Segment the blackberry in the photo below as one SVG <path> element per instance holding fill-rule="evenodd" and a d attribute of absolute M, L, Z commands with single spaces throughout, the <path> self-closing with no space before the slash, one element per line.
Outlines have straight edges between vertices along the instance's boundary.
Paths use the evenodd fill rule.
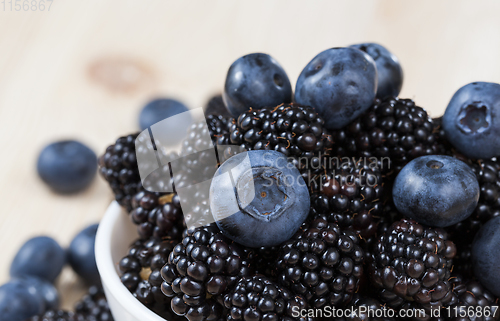
<path fill-rule="evenodd" d="M 456 248 L 453 242 L 449 241 L 444 230 L 436 228 L 425 227 L 412 220 L 403 219 L 394 223 L 386 233 L 381 235 L 372 252 L 370 278 L 373 285 L 378 289 L 380 298 L 392 308 L 397 308 L 408 302 L 413 302 L 420 306 L 441 306 L 447 304 L 452 298 L 452 289 L 448 281 L 452 267 L 452 260 L 456 253 Z"/>
<path fill-rule="evenodd" d="M 212 179 L 218 167 L 225 157 L 230 157 L 225 153 L 231 153 L 231 146 L 220 147 L 229 143 L 228 125 L 230 124 L 230 120 L 222 116 L 208 115 L 206 119 L 194 124 L 189 128 L 187 138 L 183 141 L 180 153 L 181 158 L 172 163 L 173 173 L 173 179 L 175 188 L 180 194 L 180 189 L 183 189 L 183 195 L 189 195 L 189 202 L 182 202 L 182 209 L 184 213 L 184 217 L 188 226 L 202 226 L 209 223 L 212 219 L 208 201 L 209 197 L 209 184 L 199 184 L 208 181 Z"/>
<path fill-rule="evenodd" d="M 169 255 L 167 264 L 161 269 L 161 275 L 163 279 L 162 290 L 165 295 L 171 299 L 171 307 L 176 314 L 184 316 L 189 320 L 216 320 L 224 313 L 223 302 L 223 296 L 240 278 L 250 275 L 250 266 L 251 253 L 246 251 L 239 246 L 222 235 L 215 224 L 189 230 L 181 243 L 177 244 Z"/>
<path fill-rule="evenodd" d="M 359 242 L 365 253 L 365 265 L 368 271 L 374 256 L 372 252 L 376 249 L 376 245 L 380 236 L 384 235 L 391 227 L 393 223 L 402 219 L 403 218 L 402 214 L 397 211 L 393 203 L 390 199 L 383 205 L 382 215 L 378 218 L 377 222 L 377 226 L 376 233 L 371 236 L 367 238 L 362 238 L 362 242 Z M 363 293 L 365 296 L 376 297 L 379 293 L 372 291 L 372 287 L 370 283 L 370 276 L 368 272 L 364 273 L 363 277 L 360 283 L 360 293 Z"/>
<path fill-rule="evenodd" d="M 273 108 L 265 108 L 257 110 L 250 110 L 241 114 L 230 128 L 230 141 L 232 144 L 239 145 L 247 150 L 275 150 L 295 159 L 295 163 L 300 170 L 305 171 L 315 167 L 319 167 L 321 163 L 321 158 L 328 153 L 332 143 L 331 138 L 327 130 L 323 127 L 324 121 L 313 109 L 292 103 L 293 104 L 283 104 Z"/>
<path fill-rule="evenodd" d="M 121 205 L 129 212 L 132 210 L 132 199 L 135 194 L 143 190 L 140 178 L 137 161 L 135 145 L 135 140 L 140 133 L 136 133 L 130 135 L 118 138 L 114 145 L 108 146 L 105 152 L 98 160 L 99 166 L 99 172 L 104 179 L 108 182 L 115 196 L 116 201 Z M 208 127 L 211 138 L 215 141 L 220 139 L 220 142 L 228 142 L 229 138 L 228 129 L 229 119 L 222 116 L 208 115 L 205 121 Z M 203 134 L 195 131 L 201 127 L 203 121 L 197 124 L 193 124 L 188 133 L 188 137 L 183 142 L 183 148 L 191 147 L 192 148 L 199 147 L 195 144 L 199 141 Z M 156 175 L 165 175 L 170 179 L 170 172 L 160 173 Z M 161 184 L 161 180 L 154 180 L 156 184 Z M 173 155 L 162 155 L 167 159 Z"/>
<path fill-rule="evenodd" d="M 224 304 L 228 312 L 227 320 L 235 321 L 240 320 L 264 320 L 287 321 L 298 320 L 298 318 L 294 317 L 297 311 L 301 311 L 307 308 L 307 304 L 305 299 L 299 295 L 295 295 L 288 289 L 275 283 L 271 280 L 263 276 L 258 275 L 251 277 L 245 277 L 239 280 L 231 292 L 224 296 Z M 302 317 L 300 320 L 309 320 Z"/>
<path fill-rule="evenodd" d="M 425 155 L 437 154 L 441 150 L 434 133 L 435 127 L 432 120 L 424 109 L 418 106 L 410 99 L 388 97 L 382 100 L 376 99 L 374 104 L 362 115 L 345 127 L 332 133 L 334 142 L 332 155 L 345 156 L 388 158 L 391 162 L 391 170 L 397 170 L 413 159 Z"/>
<path fill-rule="evenodd" d="M 481 226 L 487 221 L 495 217 L 500 216 L 500 161 L 496 159 L 492 159 L 490 160 L 480 160 L 472 162 L 471 166 L 477 177 L 480 187 L 480 199 L 475 211 L 469 218 L 453 226 L 451 230 L 457 235 L 457 238 L 463 239 L 469 244 Z"/>
<path fill-rule="evenodd" d="M 225 136 L 226 141 L 218 141 L 217 139 L 221 137 L 221 136 L 225 134 L 229 134 L 229 128 L 232 124 L 232 118 L 222 115 L 212 114 L 206 116 L 206 121 L 212 140 L 216 140 L 219 145 L 225 145 L 229 143 L 229 135 Z"/>
<path fill-rule="evenodd" d="M 466 160 L 476 174 L 480 188 L 480 197 L 479 202 L 475 210 L 470 217 L 446 229 L 450 235 L 450 239 L 456 243 L 457 249 L 457 256 L 454 261 L 455 265 L 455 271 L 466 277 L 473 276 L 471 254 L 471 245 L 474 238 L 480 227 L 489 220 L 500 215 L 500 161 L 496 159 L 489 160 L 478 160 L 476 161 Z"/>
<path fill-rule="evenodd" d="M 448 141 L 445 134 L 444 130 L 442 126 L 442 115 L 441 117 L 431 119 L 434 127 L 433 128 L 433 132 L 435 136 L 437 144 L 438 150 L 438 154 L 446 155 L 450 156 L 458 154 L 451 144 Z"/>
<path fill-rule="evenodd" d="M 110 311 L 103 289 L 96 286 L 92 286 L 88 289 L 88 293 L 79 301 L 75 304 L 74 309 L 76 311 L 54 310 L 47 311 L 42 315 L 33 317 L 26 321 L 113 321 L 113 317 Z"/>
<path fill-rule="evenodd" d="M 114 144 L 108 147 L 103 155 L 99 157 L 99 173 L 109 184 L 115 196 L 116 201 L 129 212 L 132 210 L 131 202 L 132 198 L 142 187 L 138 168 L 135 150 L 135 140 L 140 133 L 136 133 L 130 135 L 118 138 Z"/>
<path fill-rule="evenodd" d="M 87 321 L 85 317 L 83 315 L 77 314 L 73 312 L 61 310 L 50 310 L 39 316 L 35 316 L 27 320 L 28 321 Z"/>
<path fill-rule="evenodd" d="M 420 313 L 414 315 L 413 320 L 422 321 L 440 321 L 444 320 L 463 321 L 488 321 L 499 320 L 500 315 L 493 316 L 498 306 L 498 299 L 496 298 L 476 281 L 471 279 L 467 279 L 458 274 L 456 274 L 449 279 L 449 283 L 453 289 L 449 297 L 449 302 L 446 303 L 446 309 L 442 310 L 439 317 L 435 317 L 436 313 L 430 311 L 439 307 L 439 305 L 435 306 L 429 305 L 420 306 L 411 301 L 406 303 L 400 308 L 405 310 L 412 309 L 419 309 Z M 486 310 L 492 313 L 487 317 L 483 316 Z"/>
<path fill-rule="evenodd" d="M 450 320 L 463 321 L 488 321 L 499 320 L 500 316 L 494 307 L 498 307 L 499 300 L 482 286 L 480 283 L 474 280 L 468 280 L 464 279 L 460 276 L 456 276 L 449 281 L 453 283 L 453 291 L 457 298 L 456 302 L 451 307 L 451 312 L 452 311 Z M 484 312 L 488 310 L 491 312 L 491 316 L 484 316 Z M 473 307 L 473 314 L 469 315 L 468 311 L 472 310 Z M 467 317 L 460 317 L 460 315 L 464 315 Z"/>
<path fill-rule="evenodd" d="M 86 320 L 91 321 L 109 321 L 113 320 L 103 289 L 96 286 L 91 286 L 89 289 L 87 294 L 78 302 L 74 305 L 75 314 L 79 314 L 84 316 Z"/>
<path fill-rule="evenodd" d="M 212 115 L 208 115 L 205 120 L 194 124 L 189 128 L 187 138 L 183 141 L 180 155 L 182 158 L 177 166 L 179 168 L 178 173 L 174 173 L 174 183 L 176 188 L 184 187 L 196 183 L 212 178 L 214 173 L 218 166 L 214 161 L 215 154 L 214 145 L 227 145 L 229 142 L 228 126 L 230 125 L 230 119 L 220 116 Z"/>
<path fill-rule="evenodd" d="M 204 109 L 204 111 L 206 115 L 215 115 L 227 117 L 230 117 L 231 115 L 227 109 L 223 101 L 222 95 L 219 94 L 212 97 L 207 103 Z"/>
<path fill-rule="evenodd" d="M 279 282 L 291 289 L 294 293 L 304 296 L 312 308 L 321 308 L 328 305 L 335 306 L 348 303 L 357 289 L 359 281 L 363 274 L 363 262 L 364 252 L 358 244 L 358 237 L 351 231 L 341 229 L 337 224 L 328 222 L 325 218 L 317 217 L 307 226 L 301 230 L 291 239 L 282 245 L 277 262 L 278 278 Z"/>
<path fill-rule="evenodd" d="M 176 240 L 152 238 L 148 240 L 138 240 L 132 244 L 127 255 L 119 262 L 119 268 L 122 282 L 133 295 L 144 305 L 157 314 L 169 320 L 179 320 L 181 319 L 171 312 L 170 301 L 161 291 L 162 278 L 161 277 L 161 269 L 168 260 L 168 256 L 177 243 Z"/>
<path fill-rule="evenodd" d="M 138 235 L 143 239 L 148 239 L 152 237 L 159 238 L 165 238 L 177 240 L 181 239 L 183 228 L 183 216 L 178 195 L 173 193 L 165 194 L 153 193 L 145 191 L 141 191 L 134 196 L 132 200 L 132 210 L 130 214 L 132 220 L 137 226 Z"/>
<path fill-rule="evenodd" d="M 331 165 L 329 170 L 314 176 L 311 185 L 312 194 L 311 201 L 314 211 L 325 214 L 330 222 L 336 222 L 342 228 L 350 228 L 360 235 L 364 239 L 371 237 L 376 233 L 378 222 L 383 214 L 383 204 L 386 199 L 384 188 L 384 176 L 380 171 L 381 164 L 361 159 L 356 163 L 351 159 L 345 158 Z"/>
<path fill-rule="evenodd" d="M 187 130 L 186 137 L 182 140 L 180 153 L 169 151 L 170 148 L 157 148 L 158 155 L 161 159 L 162 164 L 169 164 L 158 169 L 154 169 L 144 182 L 145 186 L 136 192 L 140 192 L 145 189 L 149 191 L 171 191 L 173 186 L 174 189 L 188 186 L 201 181 L 207 180 L 207 173 L 215 171 L 216 166 L 209 162 L 215 157 L 214 144 L 219 141 L 223 144 L 229 140 L 227 130 L 229 120 L 221 116 L 209 115 L 204 119 L 192 124 Z M 144 171 L 149 172 L 148 168 L 150 164 L 140 164 L 144 167 Z M 149 152 L 148 148 L 144 148 L 136 152 Z M 169 193 L 162 192 L 157 193 L 158 196 L 163 196 Z M 161 142 L 156 142 L 156 146 L 162 146 Z M 129 207 L 129 211 L 133 209 Z M 173 174 L 172 180 L 171 173 Z"/>

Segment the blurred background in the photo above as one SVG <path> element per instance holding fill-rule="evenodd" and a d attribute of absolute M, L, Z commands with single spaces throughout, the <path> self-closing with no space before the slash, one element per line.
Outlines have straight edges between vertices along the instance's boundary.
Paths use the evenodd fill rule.
<path fill-rule="evenodd" d="M 60 196 L 50 191 L 38 178 L 35 165 L 37 156 L 44 145 L 58 139 L 77 139 L 88 144 L 99 156 L 117 137 L 138 131 L 138 113 L 149 99 L 164 96 L 176 98 L 193 108 L 203 106 L 211 96 L 221 92 L 228 66 L 240 56 L 253 52 L 265 52 L 273 56 L 287 72 L 293 85 L 302 69 L 316 54 L 327 48 L 363 42 L 379 42 L 399 57 L 405 76 L 401 97 L 413 99 L 433 116 L 440 116 L 454 92 L 463 85 L 477 80 L 500 82 L 500 2 L 492 0 L 473 1 L 405 1 L 391 0 L 369 1 L 263 1 L 143 1 L 123 0 L 101 1 L 53 0 L 49 12 L 47 3 L 44 11 L 16 11 L 6 2 L 0 4 L 0 138 L 3 148 L 0 159 L 0 241 L 1 247 L 0 284 L 7 280 L 10 261 L 23 242 L 30 237 L 43 234 L 52 236 L 65 246 L 81 228 L 100 219 L 113 197 L 103 180 L 97 176 L 90 189 L 76 195 Z M 82 287 L 68 268 L 59 280 L 64 307 L 70 307 Z"/>

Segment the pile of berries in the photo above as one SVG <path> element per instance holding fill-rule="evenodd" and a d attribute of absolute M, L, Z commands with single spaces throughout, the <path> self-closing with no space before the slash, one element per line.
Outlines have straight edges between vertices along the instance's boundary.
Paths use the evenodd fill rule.
<path fill-rule="evenodd" d="M 393 316 L 374 317 L 367 314 L 339 317 L 340 320 L 397 320 L 398 309 L 417 309 L 424 314 L 413 316 L 415 320 L 499 320 L 500 274 L 496 268 L 500 263 L 500 160 L 500 84 L 472 83 L 461 88 L 452 99 L 443 117 L 434 119 L 412 100 L 398 97 L 402 84 L 402 70 L 395 56 L 378 44 L 368 43 L 326 50 L 307 63 L 297 82 L 294 96 L 285 70 L 269 55 L 257 53 L 238 58 L 229 69 L 223 94 L 208 102 L 206 119 L 192 124 L 180 146 L 181 163 L 163 172 L 176 189 L 173 193 L 153 190 L 141 185 L 133 135 L 122 137 L 101 156 L 99 171 L 138 228 L 138 237 L 119 264 L 121 280 L 128 290 L 148 308 L 169 320 L 319 320 L 317 311 L 325 308 L 352 309 L 363 307 L 392 310 Z M 189 207 L 183 201 L 186 189 L 204 181 L 210 182 L 210 188 L 193 193 Z M 463 312 L 471 309 L 491 312 L 481 316 Z M 204 218 L 197 225 L 188 220 L 194 217 Z"/>
<path fill-rule="evenodd" d="M 74 305 L 74 311 L 58 310 L 49 310 L 40 315 L 34 316 L 26 321 L 112 321 L 114 320 L 105 297 L 103 289 L 97 286 L 90 286 L 86 295 Z"/>
<path fill-rule="evenodd" d="M 95 259 L 95 241 L 98 225 L 94 224 L 87 227 L 78 233 L 73 239 L 67 249 L 63 249 L 55 240 L 47 236 L 34 237 L 22 245 L 15 256 L 10 267 L 11 280 L 0 287 L 0 319 L 14 321 L 112 321 L 113 318 L 103 291 Z M 70 265 L 73 271 L 89 286 L 87 293 L 74 307 L 74 311 L 59 310 L 60 300 L 60 295 L 54 284 L 65 264 Z"/>

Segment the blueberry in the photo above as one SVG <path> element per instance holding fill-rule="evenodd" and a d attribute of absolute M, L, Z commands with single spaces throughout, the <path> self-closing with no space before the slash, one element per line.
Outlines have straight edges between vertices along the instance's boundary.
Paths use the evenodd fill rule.
<path fill-rule="evenodd" d="M 11 321 L 23 321 L 33 316 L 43 313 L 45 308 L 43 300 L 32 287 L 27 287 L 25 283 L 15 280 L 0 286 L 0 320 Z"/>
<path fill-rule="evenodd" d="M 210 205 L 214 218 L 222 232 L 231 239 L 243 245 L 251 247 L 272 246 L 277 245 L 289 239 L 297 231 L 308 215 L 310 206 L 310 199 L 308 189 L 302 177 L 296 167 L 280 152 L 261 150 L 251 150 L 232 157 L 223 163 L 214 176 L 210 189 Z"/>
<path fill-rule="evenodd" d="M 439 156 L 430 155 L 417 158 L 408 163 L 400 172 L 394 181 L 393 192 L 393 199 L 396 207 L 402 214 L 423 224 L 436 227 L 443 227 L 450 226 L 462 221 L 471 215 L 478 203 L 480 192 L 479 185 L 475 174 L 467 164 L 455 158 L 447 156 Z"/>
<path fill-rule="evenodd" d="M 455 93 L 447 107 L 443 118 L 442 125 L 446 136 L 450 143 L 459 151 L 470 158 L 479 159 L 487 159 L 500 155 L 500 85 L 495 83 L 481 82 L 475 82 L 464 86 Z"/>
<path fill-rule="evenodd" d="M 19 250 L 11 263 L 10 272 L 11 277 L 33 276 L 41 278 L 51 282 L 55 280 L 60 273 L 66 261 L 66 256 L 65 252 L 56 241 L 49 237 L 41 236 L 39 237 L 35 237 L 27 241 Z"/>
<path fill-rule="evenodd" d="M 100 284 L 100 279 L 96 263 L 94 246 L 95 248 L 95 240 L 98 224 L 90 225 L 77 234 L 71 242 L 68 251 L 68 261 L 74 271 L 86 281 L 91 284 Z"/>
<path fill-rule="evenodd" d="M 374 101 L 377 90 L 377 72 L 375 63 L 369 55 L 359 50 L 352 48 L 332 48 L 322 52 L 310 61 L 302 71 L 297 81 L 295 96 L 296 103 L 313 107 L 325 120 L 325 126 L 329 129 L 340 129 L 349 123 L 370 107 Z"/>
<path fill-rule="evenodd" d="M 376 96 L 382 99 L 389 96 L 392 97 L 397 97 L 401 90 L 403 82 L 403 71 L 397 57 L 384 47 L 382 45 L 375 43 L 363 43 L 352 45 L 350 47 L 362 50 L 372 57 L 376 64 L 377 72 L 378 86 Z"/>
<path fill-rule="evenodd" d="M 290 103 L 292 100 L 292 88 L 288 77 L 286 73 L 276 60 L 267 54 L 259 53 L 254 53 L 238 58 L 230 67 L 227 73 L 223 95 L 224 103 L 231 114 L 236 117 L 251 108 L 258 109 L 265 107 L 273 107 L 283 103 Z"/>
<path fill-rule="evenodd" d="M 32 292 L 36 292 L 43 300 L 45 305 L 45 310 L 58 310 L 60 302 L 59 295 L 56 289 L 53 284 L 45 280 L 41 279 L 37 277 L 27 276 L 22 276 L 14 279 L 15 280 L 24 283 L 27 288 Z"/>
<path fill-rule="evenodd" d="M 474 269 L 474 273 L 481 283 L 496 296 L 500 296 L 500 255 L 499 251 L 500 247 L 500 217 L 495 217 L 484 224 L 475 236 L 472 246 L 472 258 Z"/>
<path fill-rule="evenodd" d="M 61 141 L 50 144 L 43 149 L 38 157 L 37 166 L 38 174 L 44 182 L 48 185 L 55 191 L 61 193 L 72 193 L 80 191 L 90 185 L 96 173 L 97 167 L 97 158 L 95 153 L 82 143 L 71 140 L 66 141 Z"/>
<path fill-rule="evenodd" d="M 156 99 L 149 102 L 141 111 L 139 117 L 139 124 L 142 131 L 161 121 L 172 116 L 185 112 L 189 110 L 184 104 L 174 99 L 169 99 L 163 98 L 161 99 Z M 190 123 L 184 124 L 184 128 L 189 127 Z"/>

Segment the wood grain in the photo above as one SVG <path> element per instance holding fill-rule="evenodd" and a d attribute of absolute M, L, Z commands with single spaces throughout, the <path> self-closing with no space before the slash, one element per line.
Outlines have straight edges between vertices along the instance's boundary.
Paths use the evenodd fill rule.
<path fill-rule="evenodd" d="M 380 42 L 392 50 L 401 60 L 406 76 L 402 96 L 412 98 L 436 117 L 443 112 L 452 94 L 462 85 L 477 80 L 500 82 L 499 2 L 492 0 L 476 2 L 451 0 L 441 1 L 304 1 L 293 0 L 269 1 L 141 1 L 123 0 L 97 1 L 55 0 L 49 12 L 19 12 L 0 9 L 0 138 L 3 147 L 0 159 L 0 193 L 3 205 L 0 215 L 0 243 L 2 247 L 0 281 L 7 281 L 10 260 L 23 242 L 31 236 L 45 234 L 51 235 L 67 246 L 73 235 L 85 225 L 98 221 L 113 196 L 99 177 L 88 191 L 75 196 L 58 196 L 47 189 L 38 179 L 34 167 L 37 155 L 44 144 L 60 138 L 78 138 L 100 153 L 120 135 L 136 131 L 137 112 L 148 99 L 160 95 L 177 97 L 193 107 L 202 106 L 210 95 L 221 90 L 227 68 L 237 57 L 250 52 L 268 52 L 284 66 L 293 82 L 310 59 L 325 48 L 367 41 Z M 76 281 L 71 271 L 66 271 L 58 284 L 63 293 L 63 305 L 68 308 L 79 294 L 73 285 Z"/>

